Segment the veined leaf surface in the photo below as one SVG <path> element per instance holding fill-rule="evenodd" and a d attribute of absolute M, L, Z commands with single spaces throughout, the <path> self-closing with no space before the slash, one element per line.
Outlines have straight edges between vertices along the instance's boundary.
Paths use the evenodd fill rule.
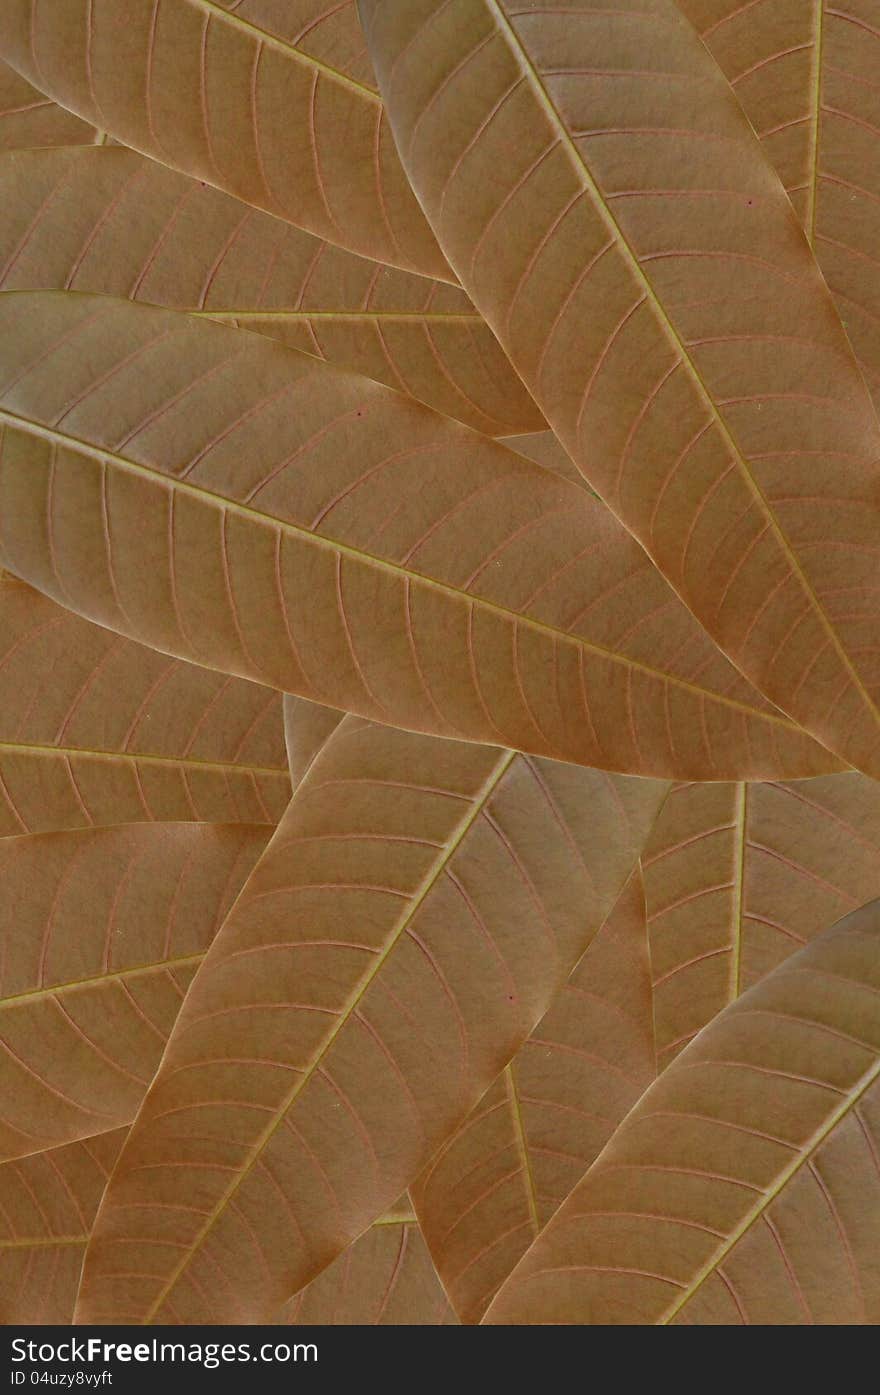
<path fill-rule="evenodd" d="M 678 0 L 730 82 L 774 164 L 801 219 L 875 399 L 880 404 L 880 202 L 880 96 L 876 76 L 880 62 L 880 4 L 875 0 L 765 0 L 747 7 L 735 0 Z"/>
<path fill-rule="evenodd" d="M 880 785 L 854 772 L 838 776 L 785 784 L 742 783 L 678 786 L 671 792 L 645 846 L 643 858 L 653 976 L 658 1057 L 661 1070 L 714 1015 L 793 952 L 844 915 L 880 895 Z"/>
<path fill-rule="evenodd" d="M 4 1324 L 71 1324 L 85 1246 L 106 1181 L 128 1129 L 122 1128 L 28 1157 L 0 1164 L 0 1321 Z"/>
<path fill-rule="evenodd" d="M 0 55 L 63 106 L 130 147 L 366 256 L 453 280 L 400 166 L 378 93 L 360 77 L 350 76 L 321 54 L 313 22 L 327 7 L 321 0 L 298 24 L 287 7 L 250 5 L 242 14 L 215 0 L 109 0 L 5 0 L 0 13 Z M 352 34 L 357 23 L 349 10 Z"/>
<path fill-rule="evenodd" d="M 411 1189 L 416 1211 L 442 1281 L 463 1321 L 479 1321 L 494 1294 L 656 1074 L 645 906 L 639 871 L 630 878 L 608 918 L 537 1026 L 495 1083 Z"/>
<path fill-rule="evenodd" d="M 5 211 L 0 236 L 0 289 L 66 289 L 115 295 L 206 315 L 262 334 L 395 387 L 491 436 L 536 431 L 544 425 L 541 413 L 510 366 L 484 320 L 459 288 L 375 263 L 328 243 L 211 187 L 120 147 L 17 151 L 0 160 L 0 195 Z"/>
<path fill-rule="evenodd" d="M 287 805 L 291 788 L 286 769 L 279 694 L 163 655 L 84 620 L 10 576 L 0 577 L 0 836 L 154 820 L 276 824 Z"/>
<path fill-rule="evenodd" d="M 593 766 L 677 778 L 806 775 L 840 764 L 756 694 L 705 636 L 638 547 L 599 501 L 548 470 L 387 389 L 255 336 L 182 315 L 103 297 L 46 292 L 0 296 L 0 562 L 46 593 L 94 621 L 169 653 L 373 719 L 428 732 L 496 743 Z"/>
<path fill-rule="evenodd" d="M 661 782 L 631 780 L 479 746 L 410 735 L 348 717 L 328 739 L 198 972 L 108 1189 L 89 1249 L 78 1312 L 80 1321 L 260 1321 L 327 1265 L 402 1193 L 526 1038 L 600 925 L 631 870 L 666 788 Z"/>
<path fill-rule="evenodd" d="M 880 1321 L 880 1171 L 876 1165 L 880 1140 L 880 905 L 874 901 L 823 933 L 730 1006 L 677 1058 L 651 1087 L 502 1289 L 486 1316 L 492 1322 L 859 1324 Z"/>
<path fill-rule="evenodd" d="M 143 824 L 142 825 L 0 839 L 0 917 L 3 951 L 0 985 L 0 1069 L 2 1108 L 0 1155 L 6 1159 L 43 1150 L 131 1122 L 155 1070 L 185 991 L 220 922 L 267 841 L 266 829 L 240 826 Z"/>
<path fill-rule="evenodd" d="M 418 0 L 402 9 L 387 0 L 362 0 L 361 12 L 403 162 L 459 279 L 492 327 L 575 463 L 645 548 L 709 632 L 762 692 L 855 766 L 875 776 L 880 768 L 880 651 L 875 644 L 877 539 L 880 516 L 880 433 L 874 407 L 835 308 L 787 197 L 726 81 L 673 0 L 622 0 L 614 9 L 576 0 L 547 8 L 496 0 Z"/>
<path fill-rule="evenodd" d="M 0 60 L 0 151 L 92 143 L 100 134 L 92 127 L 48 98 L 12 68 Z"/>

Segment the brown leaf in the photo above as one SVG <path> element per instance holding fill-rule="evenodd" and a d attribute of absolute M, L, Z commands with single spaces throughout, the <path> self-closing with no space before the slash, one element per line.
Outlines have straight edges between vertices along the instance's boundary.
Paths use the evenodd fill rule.
<path fill-rule="evenodd" d="M 237 678 L 228 678 L 156 652 L 79 618 L 15 579 L 0 577 L 0 836 L 150 820 L 277 823 L 289 800 L 279 695 Z"/>
<path fill-rule="evenodd" d="M 655 1076 L 651 985 L 642 883 L 637 870 L 630 878 L 608 918 L 540 1022 L 497 1081 L 412 1187 L 415 1209 L 443 1283 L 463 1321 L 478 1322 L 498 1288 Z"/>
<path fill-rule="evenodd" d="M 368 60 L 352 51 L 362 44 L 353 7 L 345 6 L 352 76 L 338 66 L 338 41 L 329 52 L 313 21 L 328 9 L 325 0 L 298 6 L 295 18 L 287 7 L 254 4 L 233 12 L 217 0 L 126 0 L 123 12 L 116 0 L 42 0 L 34 11 L 30 0 L 5 0 L 0 11 L 0 52 L 4 59 L 57 102 L 134 149 L 357 252 L 394 265 L 452 279 L 402 171 L 378 94 L 370 84 Z"/>
<path fill-rule="evenodd" d="M 293 1325 L 454 1325 L 457 1320 L 439 1280 L 414 1215 L 390 1214 L 379 1219 L 325 1270 L 283 1308 L 275 1320 Z"/>
<path fill-rule="evenodd" d="M 348 717 L 335 731 L 312 766 L 197 975 L 105 1198 L 90 1247 L 79 1307 L 79 1320 L 260 1321 L 332 1260 L 411 1183 L 525 1039 L 601 923 L 630 872 L 666 788 L 658 782 L 629 780 L 477 746 L 410 735 Z"/>
<path fill-rule="evenodd" d="M 0 563 L 87 618 L 172 654 L 374 719 L 437 734 L 480 740 L 605 768 L 681 778 L 795 776 L 835 769 L 838 763 L 760 698 L 718 652 L 633 541 L 595 498 L 511 451 L 382 387 L 255 336 L 187 316 L 104 297 L 16 292 L 0 297 Z"/>
<path fill-rule="evenodd" d="M 4 1324 L 71 1324 L 85 1246 L 103 1189 L 128 1129 L 119 1129 L 0 1165 L 0 1321 Z"/>
<path fill-rule="evenodd" d="M 880 1322 L 880 1167 L 880 905 L 875 901 L 823 933 L 730 1006 L 678 1057 L 651 1087 L 508 1281 L 486 1315 L 490 1322 L 849 1324 Z"/>
<path fill-rule="evenodd" d="M 283 699 L 284 727 L 291 781 L 294 789 L 298 787 L 308 770 L 345 714 L 288 694 Z"/>
<path fill-rule="evenodd" d="M 875 775 L 880 771 L 880 660 L 873 582 L 880 508 L 880 426 L 838 315 L 787 198 L 724 78 L 673 0 L 629 0 L 610 10 L 577 0 L 565 7 L 516 8 L 505 0 L 417 0 L 405 7 L 363 0 L 361 12 L 403 162 L 448 258 L 576 464 L 641 543 L 719 645 L 770 699 L 853 765 Z"/>
<path fill-rule="evenodd" d="M 223 193 L 123 148 L 84 147 L 47 151 L 20 151 L 0 161 L 0 195 L 5 211 L 0 237 L 0 289 L 67 289 L 115 295 L 206 315 L 262 334 L 395 387 L 491 436 L 538 430 L 544 420 L 482 318 L 459 288 L 377 264 L 345 251 Z M 565 470 L 574 470 L 560 450 Z"/>
<path fill-rule="evenodd" d="M 880 784 L 854 773 L 789 784 L 727 784 L 679 786 L 671 792 L 642 854 L 653 972 L 658 1055 L 661 1068 L 728 1003 L 841 916 L 880 895 Z"/>
<path fill-rule="evenodd" d="M 3 948 L 0 1010 L 0 1095 L 3 1099 L 0 1156 L 6 1159 L 50 1148 L 131 1122 L 155 1070 L 185 991 L 216 930 L 266 842 L 267 830 L 250 826 L 190 824 L 145 825 L 0 839 L 0 914 Z"/>
<path fill-rule="evenodd" d="M 880 58 L 880 8 L 875 0 L 852 0 L 833 5 L 823 0 L 746 7 L 738 0 L 678 0 L 728 78 L 776 168 L 801 219 L 875 399 L 880 406 L 880 260 L 880 105 L 876 79 Z"/>
<path fill-rule="evenodd" d="M 0 151 L 31 149 L 46 147 L 83 144 L 93 141 L 98 133 L 86 123 L 45 96 L 5 63 L 0 62 Z"/>

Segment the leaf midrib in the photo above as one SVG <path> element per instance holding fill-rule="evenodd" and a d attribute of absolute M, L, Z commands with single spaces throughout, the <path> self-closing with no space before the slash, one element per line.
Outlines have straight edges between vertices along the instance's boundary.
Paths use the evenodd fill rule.
<path fill-rule="evenodd" d="M 109 970 L 105 973 L 0 997 L 0 1015 L 20 1004 L 51 999 L 62 993 L 162 972 L 166 970 L 200 963 L 204 956 L 205 951 L 117 970 Z"/>
<path fill-rule="evenodd" d="M 72 746 L 59 746 L 34 742 L 11 742 L 0 740 L 0 753 L 47 756 L 56 755 L 64 757 L 81 756 L 112 761 L 121 760 L 138 764 L 179 766 L 183 767 L 270 776 L 286 776 L 289 772 L 283 767 L 267 767 L 231 761 L 227 762 L 210 761 L 194 757 L 168 756 L 128 751 L 118 751 Z"/>
<path fill-rule="evenodd" d="M 632 273 L 640 284 L 661 328 L 672 343 L 718 429 L 759 509 L 825 633 L 875 722 L 880 726 L 880 710 L 871 698 L 838 635 L 828 618 L 782 528 L 713 398 L 686 345 L 665 310 L 638 258 L 604 197 L 510 21 L 497 0 L 482 0 L 494 19 L 502 40 L 507 42 L 552 127 L 557 130 L 561 144 L 592 197 L 594 205 L 626 259 Z"/>
<path fill-rule="evenodd" d="M 347 1026 L 361 1001 L 476 820 L 480 815 L 517 755 L 516 751 L 503 751 L 491 772 L 475 795 L 471 806 L 460 820 L 454 833 L 442 847 L 409 901 L 406 909 L 390 932 L 384 949 L 378 954 L 319 1046 L 313 1059 L 279 1105 L 274 1118 L 261 1133 L 253 1146 L 249 1160 L 239 1169 L 199 1233 L 191 1243 L 144 1316 L 144 1325 L 150 1324 L 163 1303 L 221 1215 L 229 1202 L 243 1184 L 268 1144 L 328 1053 L 340 1032 Z"/>
<path fill-rule="evenodd" d="M 363 565 L 372 566 L 402 580 L 413 579 L 433 590 L 469 604 L 557 641 L 594 655 L 728 708 L 771 723 L 791 732 L 802 732 L 800 725 L 781 713 L 760 710 L 741 701 L 699 686 L 687 680 L 548 624 L 472 593 L 357 548 L 311 531 L 304 526 L 282 519 L 122 456 L 76 437 L 57 431 L 5 409 L 0 409 L 0 421 L 24 433 L 115 466 L 140 477 L 215 505 L 250 522 L 258 522 Z"/>

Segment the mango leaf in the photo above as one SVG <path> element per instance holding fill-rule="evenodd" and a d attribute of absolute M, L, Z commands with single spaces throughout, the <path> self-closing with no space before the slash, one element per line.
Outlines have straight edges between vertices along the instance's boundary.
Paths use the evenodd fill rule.
<path fill-rule="evenodd" d="M 398 388 L 477 429 L 495 435 L 536 431 L 544 420 L 481 317 L 461 290 L 434 280 L 380 266 L 326 242 L 216 190 L 123 148 L 84 147 L 45 151 L 19 151 L 0 160 L 0 196 L 7 211 L 0 232 L 0 289 L 67 289 L 115 295 L 203 314 L 265 335 Z"/>
<path fill-rule="evenodd" d="M 400 1195 L 478 1100 L 538 1021 L 609 910 L 632 868 L 666 788 L 662 783 L 622 778 L 470 744 L 415 736 L 347 717 L 325 743 L 196 975 L 162 1061 L 109 1185 L 90 1244 L 78 1310 L 79 1320 L 248 1321 L 264 1319 L 331 1261 Z"/>
<path fill-rule="evenodd" d="M 880 1168 L 880 904 L 874 901 L 824 932 L 721 1013 L 652 1085 L 510 1278 L 486 1315 L 490 1322 L 876 1324 L 880 1318 Z"/>
<path fill-rule="evenodd" d="M 453 280 L 402 171 L 380 102 L 362 58 L 351 76 L 319 39 L 315 23 L 327 9 L 326 0 L 297 6 L 296 16 L 287 16 L 287 7 L 252 4 L 234 10 L 215 0 L 127 0 L 122 11 L 117 0 L 42 0 L 34 10 L 30 0 L 5 0 L 0 13 L 0 55 L 31 82 L 63 106 L 130 147 L 365 256 Z M 353 9 L 346 6 L 352 51 L 362 43 Z"/>
<path fill-rule="evenodd" d="M 463 1322 L 478 1322 L 498 1288 L 655 1076 L 651 983 L 642 886 L 638 870 L 630 878 L 608 918 L 537 1026 L 499 1078 L 411 1189 L 415 1209 L 443 1284 Z"/>
<path fill-rule="evenodd" d="M 0 1323 L 7 1324 L 71 1324 L 84 1251 L 96 1210 L 112 1166 L 128 1130 L 122 1128 L 0 1165 Z"/>
<path fill-rule="evenodd" d="M 876 540 L 880 511 L 880 427 L 843 327 L 787 197 L 719 69 L 673 0 L 627 0 L 610 10 L 579 0 L 553 7 L 516 7 L 504 0 L 416 0 L 403 9 L 384 0 L 362 0 L 361 15 L 405 167 L 451 264 L 578 467 L 639 541 L 715 640 L 762 692 L 853 765 L 875 776 L 880 770 L 880 651 L 875 644 Z"/>
<path fill-rule="evenodd" d="M 0 839 L 0 920 L 4 950 L 0 988 L 0 1097 L 3 1101 L 0 1129 L 0 1156 L 5 1159 L 44 1150 L 130 1122 L 155 1071 L 185 991 L 219 924 L 266 842 L 267 831 L 258 827 L 194 824 L 144 825 Z"/>
<path fill-rule="evenodd" d="M 776 168 L 803 223 L 876 402 L 880 406 L 880 206 L 880 126 L 876 76 L 880 62 L 880 7 L 875 0 L 848 0 L 842 4 L 821 0 L 790 4 L 745 7 L 737 0 L 678 0 L 728 78 Z"/>
<path fill-rule="evenodd" d="M 0 151 L 91 143 L 100 135 L 95 129 L 45 96 L 8 65 L 0 61 Z"/>
<path fill-rule="evenodd" d="M 458 1322 L 438 1278 L 417 1221 L 411 1211 L 393 1211 L 378 1220 L 310 1284 L 286 1304 L 274 1320 L 293 1325 L 446 1325 Z"/>
<path fill-rule="evenodd" d="M 606 768 L 680 778 L 807 776 L 839 765 L 758 696 L 717 651 L 630 538 L 595 498 L 522 457 L 389 390 L 253 335 L 186 316 L 104 297 L 47 292 L 0 296 L 0 564 L 87 618 L 169 653 L 373 719 L 442 735 L 465 737 Z"/>
<path fill-rule="evenodd" d="M 658 1057 L 661 1068 L 725 1006 L 801 946 L 849 912 L 880 895 L 880 785 L 857 774 L 848 774 L 789 784 L 742 783 L 678 786 L 672 791 L 646 843 L 643 860 L 653 975 Z"/>
<path fill-rule="evenodd" d="M 290 784 L 285 771 L 280 702 L 277 693 L 160 654 L 81 619 L 8 575 L 0 579 L 0 836 L 150 820 L 277 823 L 289 800 Z"/>

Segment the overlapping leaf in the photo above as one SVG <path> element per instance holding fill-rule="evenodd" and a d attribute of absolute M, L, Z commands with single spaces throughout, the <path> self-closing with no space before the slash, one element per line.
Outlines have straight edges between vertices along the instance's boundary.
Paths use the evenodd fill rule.
<path fill-rule="evenodd" d="M 0 151 L 93 143 L 100 135 L 95 129 L 52 101 L 34 87 L 12 68 L 0 60 Z"/>
<path fill-rule="evenodd" d="M 716 784 L 673 788 L 642 854 L 653 974 L 658 1057 L 661 1068 L 730 1001 L 843 915 L 880 895 L 880 785 L 855 773 L 788 784 Z"/>
<path fill-rule="evenodd" d="M 494 1293 L 655 1076 L 651 986 L 643 893 L 638 871 L 630 879 L 607 920 L 547 1012 L 505 1071 L 411 1189 L 417 1213 L 443 1283 L 463 1321 L 479 1321 Z"/>
<path fill-rule="evenodd" d="M 664 792 L 663 783 L 619 778 L 479 746 L 410 735 L 348 717 L 328 739 L 202 965 L 108 1189 L 90 1246 L 79 1310 L 81 1320 L 246 1321 L 263 1319 L 356 1238 L 410 1183 L 528 1035 L 601 923 L 629 873 Z"/>
<path fill-rule="evenodd" d="M 688 1323 L 876 1323 L 880 1318 L 880 1170 L 877 1165 L 880 1142 L 880 907 L 875 901 L 818 937 L 730 1006 L 673 1063 L 641 1100 L 501 1291 L 486 1316 L 492 1322 Z"/>
<path fill-rule="evenodd" d="M 0 836 L 150 820 L 273 823 L 281 816 L 289 798 L 279 696 L 255 685 L 170 658 L 84 621 L 13 578 L 0 576 Z"/>
<path fill-rule="evenodd" d="M 69 1324 L 72 1320 L 84 1251 L 101 1195 L 127 1130 L 119 1129 L 0 1165 L 0 1321 L 4 1324 Z"/>
<path fill-rule="evenodd" d="M 783 6 L 766 0 L 747 6 L 736 0 L 678 0 L 726 75 L 774 164 L 801 219 L 876 401 L 880 402 L 880 164 L 880 6 L 876 0 L 796 0 Z"/>
<path fill-rule="evenodd" d="M 490 435 L 537 431 L 544 420 L 477 311 L 459 288 L 370 262 L 123 148 L 84 148 L 14 152 L 0 161 L 0 199 L 7 210 L 0 233 L 0 289 L 63 289 L 99 292 L 204 314 L 271 337 L 384 382 Z"/>
<path fill-rule="evenodd" d="M 857 767 L 875 775 L 880 770 L 877 698 L 880 656 L 876 646 L 876 538 L 880 512 L 880 432 L 871 400 L 824 282 L 796 223 L 794 211 L 721 73 L 673 0 L 624 0 L 611 10 L 580 1 L 534 8 L 504 0 L 417 0 L 402 9 L 387 0 L 363 0 L 361 11 L 403 162 L 460 281 L 487 318 L 572 458 L 640 541 L 719 644 L 769 697 Z"/>
<path fill-rule="evenodd" d="M 80 614 L 156 648 L 377 720 L 443 735 L 460 736 L 606 768 L 678 778 L 804 775 L 835 768 L 837 762 L 758 697 L 712 645 L 633 541 L 595 498 L 520 456 L 382 387 L 255 336 L 186 316 L 103 297 L 46 292 L 0 296 L 0 562 Z"/>
<path fill-rule="evenodd" d="M 267 832 L 259 827 L 182 824 L 145 824 L 134 826 L 0 839 L 0 920 L 3 950 L 0 965 L 0 1155 L 5 1159 L 30 1154 L 129 1123 L 155 1070 L 186 989 L 217 928 L 265 844 Z"/>
<path fill-rule="evenodd" d="M 436 276 L 451 277 L 400 166 L 378 93 L 369 85 L 369 67 L 355 50 L 363 47 L 352 6 L 341 7 L 338 22 L 347 25 L 349 44 L 321 33 L 326 0 L 289 7 L 262 3 L 233 8 L 219 0 L 127 0 L 123 9 L 113 0 L 6 0 L 0 11 L 0 55 L 49 96 L 130 147 L 366 256 Z"/>

